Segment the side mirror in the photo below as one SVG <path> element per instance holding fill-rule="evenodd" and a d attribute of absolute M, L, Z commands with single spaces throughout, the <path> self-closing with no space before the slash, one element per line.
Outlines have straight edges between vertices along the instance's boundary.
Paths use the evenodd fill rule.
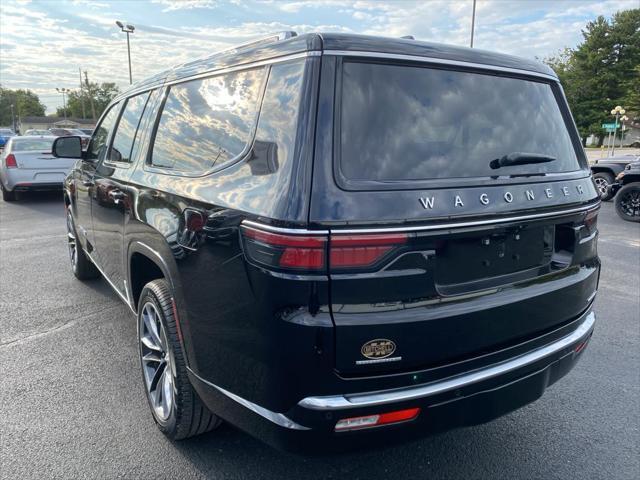
<path fill-rule="evenodd" d="M 59 137 L 54 140 L 52 148 L 52 153 L 54 157 L 74 158 L 79 159 L 83 158 L 81 138 L 78 136 L 66 136 L 64 137 Z"/>

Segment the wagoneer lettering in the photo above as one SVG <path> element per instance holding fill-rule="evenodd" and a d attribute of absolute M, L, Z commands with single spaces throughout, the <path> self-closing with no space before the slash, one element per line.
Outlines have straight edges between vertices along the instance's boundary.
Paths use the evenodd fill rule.
<path fill-rule="evenodd" d="M 77 136 L 54 141 L 53 152 L 79 158 L 64 184 L 69 254 L 74 275 L 81 280 L 103 275 L 136 316 L 142 382 L 154 422 L 170 439 L 179 440 L 215 429 L 224 420 L 279 447 L 312 451 L 350 448 L 374 437 L 388 442 L 406 439 L 410 432 L 424 434 L 488 421 L 534 400 L 575 365 L 596 326 L 592 305 L 598 285 L 597 226 L 599 198 L 558 80 L 549 68 L 539 63 L 498 54 L 409 40 L 337 34 L 295 34 L 287 32 L 180 66 L 139 83 L 113 100 L 98 123 L 85 153 Z M 361 418 L 385 418 L 384 422 L 363 424 Z"/>

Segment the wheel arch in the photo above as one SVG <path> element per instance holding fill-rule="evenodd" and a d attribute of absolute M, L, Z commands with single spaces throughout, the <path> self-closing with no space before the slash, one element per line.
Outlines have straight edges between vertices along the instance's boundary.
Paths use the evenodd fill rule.
<path fill-rule="evenodd" d="M 149 282 L 155 279 L 163 278 L 168 282 L 175 296 L 175 290 L 174 277 L 167 263 L 157 250 L 142 242 L 138 241 L 133 241 L 129 247 L 127 257 L 127 276 L 132 306 L 137 312 L 139 298 L 143 288 Z"/>

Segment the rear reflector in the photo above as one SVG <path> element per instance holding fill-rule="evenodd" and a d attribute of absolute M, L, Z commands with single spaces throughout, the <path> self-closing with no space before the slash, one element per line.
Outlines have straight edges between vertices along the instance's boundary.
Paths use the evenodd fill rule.
<path fill-rule="evenodd" d="M 15 157 L 13 154 L 9 154 L 5 159 L 5 164 L 7 168 L 18 168 L 17 162 Z"/>
<path fill-rule="evenodd" d="M 393 424 L 413 420 L 420 414 L 420 408 L 411 408 L 409 409 L 401 410 L 380 414 L 348 418 L 340 420 L 336 423 L 335 430 L 337 432 L 342 431 L 355 430 Z"/>

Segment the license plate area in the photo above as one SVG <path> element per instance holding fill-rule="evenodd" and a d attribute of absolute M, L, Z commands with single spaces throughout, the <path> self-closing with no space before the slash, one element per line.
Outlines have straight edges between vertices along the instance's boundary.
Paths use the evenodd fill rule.
<path fill-rule="evenodd" d="M 554 249 L 555 225 L 508 228 L 449 239 L 443 242 L 436 251 L 436 263 L 435 274 L 436 284 L 440 287 L 467 284 L 472 289 L 474 283 L 502 277 L 505 283 L 512 281 L 511 275 L 545 266 L 550 262 Z M 490 282 L 495 285 L 501 282 Z"/>

